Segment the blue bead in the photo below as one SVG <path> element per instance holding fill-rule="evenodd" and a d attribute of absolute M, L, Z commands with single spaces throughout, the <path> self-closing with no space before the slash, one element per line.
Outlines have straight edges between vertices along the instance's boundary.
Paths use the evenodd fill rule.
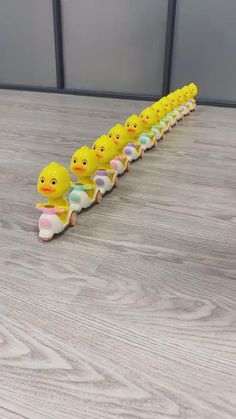
<path fill-rule="evenodd" d="M 80 194 L 76 191 L 72 191 L 69 198 L 70 198 L 71 201 L 75 202 L 79 202 L 81 199 Z"/>

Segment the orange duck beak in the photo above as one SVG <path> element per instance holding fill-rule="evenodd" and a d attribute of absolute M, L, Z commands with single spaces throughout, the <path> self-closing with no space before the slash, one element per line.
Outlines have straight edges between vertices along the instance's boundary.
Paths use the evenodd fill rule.
<path fill-rule="evenodd" d="M 84 173 L 86 170 L 86 168 L 81 166 L 76 166 L 74 167 L 74 171 L 75 171 L 79 173 Z"/>
<path fill-rule="evenodd" d="M 40 190 L 42 192 L 46 194 L 49 194 L 55 192 L 55 188 L 54 188 L 50 186 L 45 185 L 41 187 Z"/>

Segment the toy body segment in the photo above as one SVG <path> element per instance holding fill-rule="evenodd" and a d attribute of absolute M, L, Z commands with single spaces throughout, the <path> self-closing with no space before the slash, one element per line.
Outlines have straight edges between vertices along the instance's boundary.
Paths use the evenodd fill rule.
<path fill-rule="evenodd" d="M 95 174 L 94 179 L 101 192 L 103 195 L 114 187 L 118 186 L 118 173 L 111 166 L 111 161 L 116 157 L 117 149 L 115 145 L 110 139 L 107 135 L 103 135 L 97 139 L 93 144 L 93 150 L 98 159 L 98 169 Z"/>
<path fill-rule="evenodd" d="M 108 133 L 108 136 L 113 143 L 115 144 L 116 148 L 116 156 L 110 162 L 110 167 L 116 171 L 118 175 L 120 175 L 130 170 L 130 160 L 127 154 L 125 154 L 124 150 L 127 145 L 129 142 L 129 137 L 125 128 L 125 127 L 120 124 L 117 124 L 113 127 L 112 127 Z"/>
<path fill-rule="evenodd" d="M 71 207 L 78 213 L 83 209 L 89 207 L 95 203 L 99 203 L 101 199 L 100 194 L 101 192 L 94 179 L 97 170 L 99 165 L 99 161 L 96 155 L 93 150 L 88 147 L 84 146 L 79 149 L 73 154 L 70 165 L 71 172 L 77 176 L 77 182 L 72 182 L 72 191 L 69 198 Z"/>
<path fill-rule="evenodd" d="M 128 157 L 130 161 L 136 160 L 139 158 L 143 158 L 143 149 L 139 139 L 139 137 L 142 132 L 142 125 L 140 120 L 138 116 L 134 114 L 127 119 L 125 123 L 126 131 L 128 136 L 129 142 L 125 148 L 124 151 L 125 153 Z"/>
<path fill-rule="evenodd" d="M 70 176 L 68 171 L 62 166 L 54 162 L 51 163 L 51 164 L 43 169 L 39 175 L 37 188 L 39 193 L 48 198 L 48 203 L 43 203 L 37 204 L 37 208 L 42 211 L 38 224 L 39 228 L 39 237 L 48 241 L 56 234 L 61 232 L 69 225 L 71 216 L 73 211 L 70 207 L 68 200 L 65 198 L 65 194 L 70 190 Z"/>

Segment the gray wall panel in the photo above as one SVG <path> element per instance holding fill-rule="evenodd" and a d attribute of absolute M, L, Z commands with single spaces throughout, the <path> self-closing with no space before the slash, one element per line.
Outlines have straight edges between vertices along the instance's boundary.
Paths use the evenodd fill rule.
<path fill-rule="evenodd" d="M 55 56 L 53 26 L 52 4 L 50 0 L 0 0 L 0 83 L 21 84 L 43 86 L 56 86 Z"/>
<path fill-rule="evenodd" d="M 192 81 L 196 81 L 199 86 L 199 97 L 203 98 L 216 100 L 218 99 L 236 101 L 236 84 L 235 80 L 236 68 L 236 0 L 178 0 L 177 5 L 176 24 L 171 87 L 175 88 L 180 85 Z"/>
<path fill-rule="evenodd" d="M 67 88 L 87 89 L 92 90 L 131 93 L 150 94 L 161 94 L 166 28 L 167 8 L 168 0 L 62 0 L 63 32 L 65 71 L 65 82 Z"/>

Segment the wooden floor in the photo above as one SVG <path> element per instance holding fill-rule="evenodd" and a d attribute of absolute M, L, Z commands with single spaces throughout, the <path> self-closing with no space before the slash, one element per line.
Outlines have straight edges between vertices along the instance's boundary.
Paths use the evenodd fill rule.
<path fill-rule="evenodd" d="M 211 419 L 235 418 L 236 412 L 236 187 L 236 110 L 211 107 L 201 107 L 177 126 L 159 145 L 157 150 L 146 153 L 144 160 L 133 164 L 131 173 L 120 179 L 120 187 L 104 199 L 101 204 L 81 214 L 77 226 L 48 244 L 39 242 L 37 231 L 38 212 L 33 207 L 42 198 L 37 195 L 36 183 L 39 170 L 53 160 L 68 166 L 72 152 L 81 145 L 87 144 L 132 113 L 140 111 L 147 103 L 119 100 L 48 94 L 0 91 L 0 315 L 0 419 L 28 418 L 35 419 Z"/>

